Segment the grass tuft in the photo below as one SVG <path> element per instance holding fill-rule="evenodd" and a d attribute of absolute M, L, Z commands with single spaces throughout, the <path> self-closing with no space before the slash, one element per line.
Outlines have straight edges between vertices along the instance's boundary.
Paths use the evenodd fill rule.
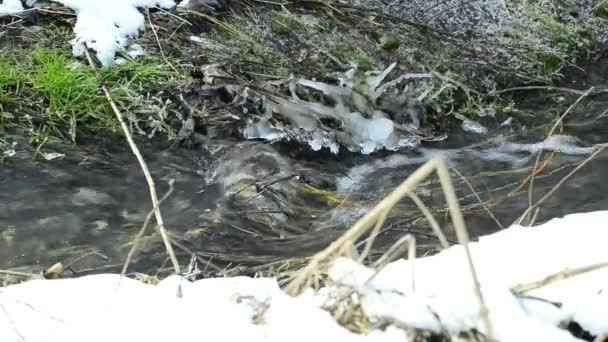
<path fill-rule="evenodd" d="M 76 142 L 79 132 L 87 131 L 91 132 L 104 131 L 117 132 L 119 128 L 106 99 L 100 91 L 100 85 L 105 84 L 118 104 L 124 110 L 130 126 L 136 134 L 150 136 L 162 131 L 170 138 L 174 136 L 174 132 L 168 120 L 167 104 L 156 95 L 162 90 L 174 87 L 188 79 L 186 70 L 179 70 L 177 74 L 165 63 L 157 57 L 145 56 L 135 59 L 128 59 L 122 64 L 102 69 L 98 75 L 73 58 L 68 50 L 40 47 L 36 47 L 15 57 L 11 55 L 11 51 L 0 51 L 0 134 L 0 140 L 9 129 L 17 127 L 25 128 L 29 133 L 29 142 L 35 145 L 40 145 L 52 139 Z"/>

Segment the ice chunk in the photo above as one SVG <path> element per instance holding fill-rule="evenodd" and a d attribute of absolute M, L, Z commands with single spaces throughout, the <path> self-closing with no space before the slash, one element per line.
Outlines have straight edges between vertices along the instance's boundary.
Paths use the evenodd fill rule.
<path fill-rule="evenodd" d="M 462 129 L 466 132 L 477 134 L 483 134 L 487 133 L 487 128 L 479 123 L 478 122 L 466 119 L 462 121 Z"/>
<path fill-rule="evenodd" d="M 592 153 L 595 148 L 593 147 L 584 147 L 580 146 L 579 140 L 575 137 L 563 135 L 554 135 L 541 142 L 533 144 L 527 144 L 511 143 L 505 144 L 499 148 L 499 150 L 512 153 L 519 152 L 528 152 L 532 154 L 535 154 L 542 150 L 549 151 L 558 151 L 565 154 L 572 155 L 584 155 Z"/>
<path fill-rule="evenodd" d="M 324 147 L 328 147 L 334 153 L 338 153 L 340 145 L 351 151 L 367 154 L 383 149 L 396 151 L 402 148 L 418 146 L 421 140 L 417 135 L 409 133 L 399 125 L 399 130 L 389 114 L 377 108 L 375 98 L 385 91 L 379 89 L 380 85 L 397 64 L 393 63 L 383 71 L 372 72 L 357 75 L 356 70 L 350 70 L 344 74 L 339 86 L 311 80 L 289 78 L 288 83 L 291 99 L 285 99 L 274 97 L 268 100 L 271 114 L 276 113 L 291 124 L 285 128 L 288 132 L 287 137 L 300 142 L 308 143 L 314 151 L 319 150 Z M 333 106 L 323 103 L 301 100 L 296 93 L 296 89 L 298 85 L 317 90 L 321 92 L 332 100 Z"/>
<path fill-rule="evenodd" d="M 361 140 L 360 145 L 362 149 L 361 152 L 365 154 L 370 154 L 381 147 L 385 146 L 385 143 L 393 133 L 394 129 L 394 125 L 392 121 L 386 118 L 366 119 L 359 115 L 359 117 L 355 116 L 356 113 L 352 113 L 353 115 L 352 129 L 354 133 L 358 135 Z"/>
<path fill-rule="evenodd" d="M 254 139 L 275 140 L 280 139 L 286 136 L 285 131 L 272 126 L 265 121 L 261 121 L 247 126 L 243 129 L 243 136 L 247 139 Z"/>

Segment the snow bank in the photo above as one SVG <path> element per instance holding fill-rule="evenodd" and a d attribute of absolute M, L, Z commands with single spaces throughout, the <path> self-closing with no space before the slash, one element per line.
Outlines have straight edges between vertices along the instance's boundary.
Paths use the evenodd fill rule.
<path fill-rule="evenodd" d="M 311 303 L 310 295 L 294 299 L 287 296 L 278 287 L 276 281 L 269 279 L 254 279 L 241 277 L 211 279 L 190 283 L 175 277 L 169 278 L 154 287 L 131 279 L 120 279 L 118 275 L 97 275 L 74 279 L 55 281 L 33 281 L 2 289 L 0 296 L 0 340 L 4 342 L 21 341 L 69 342 L 94 341 L 104 342 L 111 341 L 239 341 L 286 340 L 311 341 L 325 337 L 339 341 L 359 341 L 362 337 L 351 333 L 336 324 L 330 315 Z M 181 287 L 182 297 L 178 299 L 178 283 Z M 261 319 L 256 320 L 257 313 L 262 313 Z"/>
<path fill-rule="evenodd" d="M 411 287 L 411 264 L 403 260 L 392 263 L 374 277 L 374 271 L 346 259 L 339 259 L 329 273 L 336 284 L 315 294 L 310 291 L 294 299 L 281 292 L 275 279 L 242 277 L 209 279 L 190 282 L 172 276 L 154 287 L 128 278 L 120 280 L 119 275 L 99 275 L 63 280 L 37 280 L 0 289 L 0 342 L 27 341 L 63 342 L 76 341 L 189 341 L 198 340 L 221 341 L 243 340 L 252 341 L 313 341 L 317 340 L 350 341 L 407 341 L 406 333 L 395 326 L 409 326 L 436 331 L 461 332 L 475 328 L 484 331 L 462 247 L 456 246 L 434 256 L 417 259 L 415 263 L 415 291 Z M 558 328 L 560 322 L 575 321 L 588 331 L 596 335 L 608 333 L 608 269 L 599 269 L 528 292 L 525 297 L 514 295 L 511 290 L 515 286 L 537 281 L 568 268 L 572 269 L 608 261 L 608 250 L 604 247 L 608 237 L 604 224 L 608 219 L 608 211 L 566 216 L 535 228 L 513 227 L 483 238 L 471 247 L 495 335 L 500 341 L 579 341 L 565 330 Z M 325 300 L 331 300 L 343 286 L 355 288 L 359 293 L 363 309 L 372 320 L 383 318 L 398 324 L 383 331 L 373 331 L 367 336 L 355 334 L 339 326 L 329 314 L 319 308 Z"/>
<path fill-rule="evenodd" d="M 23 6 L 20 0 L 5 0 L 0 3 L 0 17 L 3 16 L 16 14 L 24 10 Z"/>
<path fill-rule="evenodd" d="M 173 0 L 106 0 L 102 1 L 96 0 L 52 0 L 74 10 L 77 14 L 77 21 L 74 29 L 76 37 L 72 42 L 74 56 L 83 56 L 86 46 L 96 50 L 98 58 L 104 66 L 114 63 L 115 52 L 126 47 L 128 38 L 136 35 L 144 28 L 145 20 L 143 14 L 138 11 L 137 7 L 148 7 L 157 6 L 165 8 L 170 8 L 176 5 Z"/>
<path fill-rule="evenodd" d="M 579 275 L 517 296 L 510 290 L 518 285 L 532 283 L 568 269 L 576 269 L 608 261 L 608 250 L 604 247 L 608 234 L 604 224 L 608 219 L 608 211 L 571 215 L 561 219 L 555 219 L 535 228 L 516 226 L 482 238 L 479 242 L 471 244 L 471 251 L 480 280 L 482 291 L 489 310 L 495 337 L 502 341 L 578 341 L 566 331 L 558 328 L 558 323 L 575 321 L 593 335 L 608 334 L 608 267 Z M 370 280 L 374 271 L 346 259 L 340 259 L 332 268 L 330 275 L 333 280 L 357 289 L 363 296 L 363 308 L 368 315 L 390 319 L 406 325 L 439 332 L 445 330 L 455 333 L 472 329 L 485 330 L 479 314 L 479 303 L 473 292 L 473 286 L 463 247 L 454 246 L 434 256 L 416 259 L 413 291 L 412 286 L 411 264 L 404 260 L 392 263 Z"/>

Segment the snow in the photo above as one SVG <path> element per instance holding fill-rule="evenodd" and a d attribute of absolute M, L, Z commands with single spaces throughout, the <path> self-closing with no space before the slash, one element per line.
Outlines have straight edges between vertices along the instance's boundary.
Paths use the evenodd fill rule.
<path fill-rule="evenodd" d="M 275 279 L 242 277 L 206 279 L 190 282 L 174 275 L 153 286 L 112 273 L 59 280 L 34 280 L 0 289 L 0 340 L 4 342 L 31 341 L 59 342 L 82 341 L 188 341 L 199 340 L 222 341 L 242 340 L 253 341 L 300 341 L 323 340 L 348 341 L 407 341 L 406 327 L 456 334 L 474 329 L 485 331 L 462 246 L 457 245 L 435 255 L 416 259 L 414 273 L 409 260 L 395 261 L 378 272 L 345 258 L 338 259 L 328 273 L 334 284 L 316 291 L 308 290 L 298 297 L 289 297 L 279 288 Z M 608 237 L 604 224 L 608 218 L 608 211 L 571 215 L 533 228 L 517 226 L 481 238 L 470 246 L 495 337 L 499 341 L 581 341 L 559 327 L 560 323 L 575 321 L 593 335 L 608 334 L 608 268 L 598 269 L 538 288 L 519 296 L 511 290 L 518 285 L 534 282 L 566 269 L 574 269 L 608 261 L 605 242 Z M 321 306 L 336 299 L 347 288 L 355 289 L 363 310 L 372 321 L 385 320 L 392 323 L 386 330 L 373 330 L 367 335 L 358 335 L 343 328 Z"/>
<path fill-rule="evenodd" d="M 16 14 L 24 10 L 23 6 L 20 0 L 5 0 L 0 3 L 0 17 L 10 15 Z"/>
<path fill-rule="evenodd" d="M 520 297 L 514 295 L 511 289 L 518 285 L 534 282 L 567 269 L 573 269 L 608 262 L 608 253 L 603 242 L 608 236 L 604 223 L 608 218 L 608 211 L 571 215 L 561 219 L 555 219 L 535 228 L 516 226 L 482 238 L 470 246 L 481 287 L 489 311 L 495 337 L 502 341 L 544 340 L 549 341 L 578 341 L 557 325 L 562 322 L 575 321 L 594 335 L 607 334 L 608 328 L 608 268 L 600 269 L 551 284 L 531 291 Z M 410 261 L 401 260 L 390 264 L 370 280 L 369 276 L 373 271 L 350 260 L 340 259 L 330 271 L 330 277 L 337 282 L 354 288 L 363 295 L 362 306 L 368 315 L 390 319 L 405 325 L 438 332 L 444 329 L 454 333 L 475 329 L 485 331 L 479 312 L 479 303 L 473 292 L 473 286 L 463 247 L 454 246 L 436 255 L 415 260 L 414 291 L 411 287 L 412 278 Z"/>
<path fill-rule="evenodd" d="M 55 281 L 37 280 L 1 289 L 0 297 L 0 338 L 3 342 L 22 341 L 68 342 L 73 341 L 192 341 L 196 340 L 223 341 L 241 340 L 254 341 L 281 341 L 290 340 L 305 341 L 326 337 L 347 341 L 359 341 L 362 337 L 354 334 L 336 324 L 328 313 L 315 306 L 309 305 L 311 293 L 294 299 L 281 292 L 274 279 L 257 279 L 241 277 L 211 279 L 190 283 L 175 276 L 164 280 L 158 285 L 149 285 L 127 278 L 120 279 L 119 275 L 96 275 L 73 279 Z M 253 320 L 257 312 L 265 310 L 262 321 L 255 324 Z M 398 341 L 395 337 L 383 340 Z M 182 287 L 178 298 L 178 287 Z"/>
<path fill-rule="evenodd" d="M 135 36 L 144 29 L 145 19 L 142 13 L 137 8 L 157 6 L 167 8 L 175 6 L 174 0 L 106 0 L 102 1 L 94 0 L 53 0 L 75 11 L 77 15 L 77 21 L 74 29 L 76 37 L 72 42 L 73 53 L 77 56 L 83 56 L 86 46 L 95 50 L 98 58 L 103 65 L 113 65 L 116 51 L 126 48 L 128 38 Z"/>

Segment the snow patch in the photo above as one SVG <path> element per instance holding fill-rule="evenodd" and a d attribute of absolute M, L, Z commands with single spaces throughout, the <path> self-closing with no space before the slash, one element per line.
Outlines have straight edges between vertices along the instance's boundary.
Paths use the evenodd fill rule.
<path fill-rule="evenodd" d="M 20 0 L 4 0 L 0 5 L 0 17 L 5 16 L 16 14 L 23 11 L 24 9 L 22 4 Z"/>
<path fill-rule="evenodd" d="M 590 213 L 570 215 L 533 228 L 516 226 L 482 238 L 470 245 L 471 251 L 496 338 L 501 341 L 580 341 L 559 327 L 558 323 L 577 322 L 585 330 L 595 335 L 608 333 L 608 268 L 602 268 L 550 284 L 530 291 L 519 297 L 511 290 L 519 285 L 532 283 L 568 269 L 572 270 L 597 264 L 608 262 L 608 252 L 602 244 L 608 236 L 604 223 L 608 218 L 608 211 Z M 434 256 L 416 259 L 413 275 L 410 261 L 400 260 L 389 265 L 372 278 L 373 271 L 348 259 L 339 259 L 330 271 L 330 277 L 335 281 L 357 290 L 363 296 L 362 307 L 368 315 L 396 321 L 405 325 L 439 332 L 446 328 L 452 334 L 474 329 L 485 331 L 479 310 L 479 303 L 473 291 L 473 286 L 463 247 L 458 244 Z"/>
<path fill-rule="evenodd" d="M 97 52 L 97 56 L 103 65 L 113 65 L 116 51 L 124 49 L 127 44 L 128 38 L 135 36 L 144 29 L 145 21 L 143 14 L 139 12 L 137 8 L 158 6 L 164 8 L 170 8 L 176 5 L 172 0 L 106 0 L 102 1 L 90 0 L 53 0 L 75 11 L 77 15 L 77 20 L 74 30 L 77 37 L 71 42 L 74 55 L 79 56 L 83 55 L 86 47 L 92 48 Z"/>

